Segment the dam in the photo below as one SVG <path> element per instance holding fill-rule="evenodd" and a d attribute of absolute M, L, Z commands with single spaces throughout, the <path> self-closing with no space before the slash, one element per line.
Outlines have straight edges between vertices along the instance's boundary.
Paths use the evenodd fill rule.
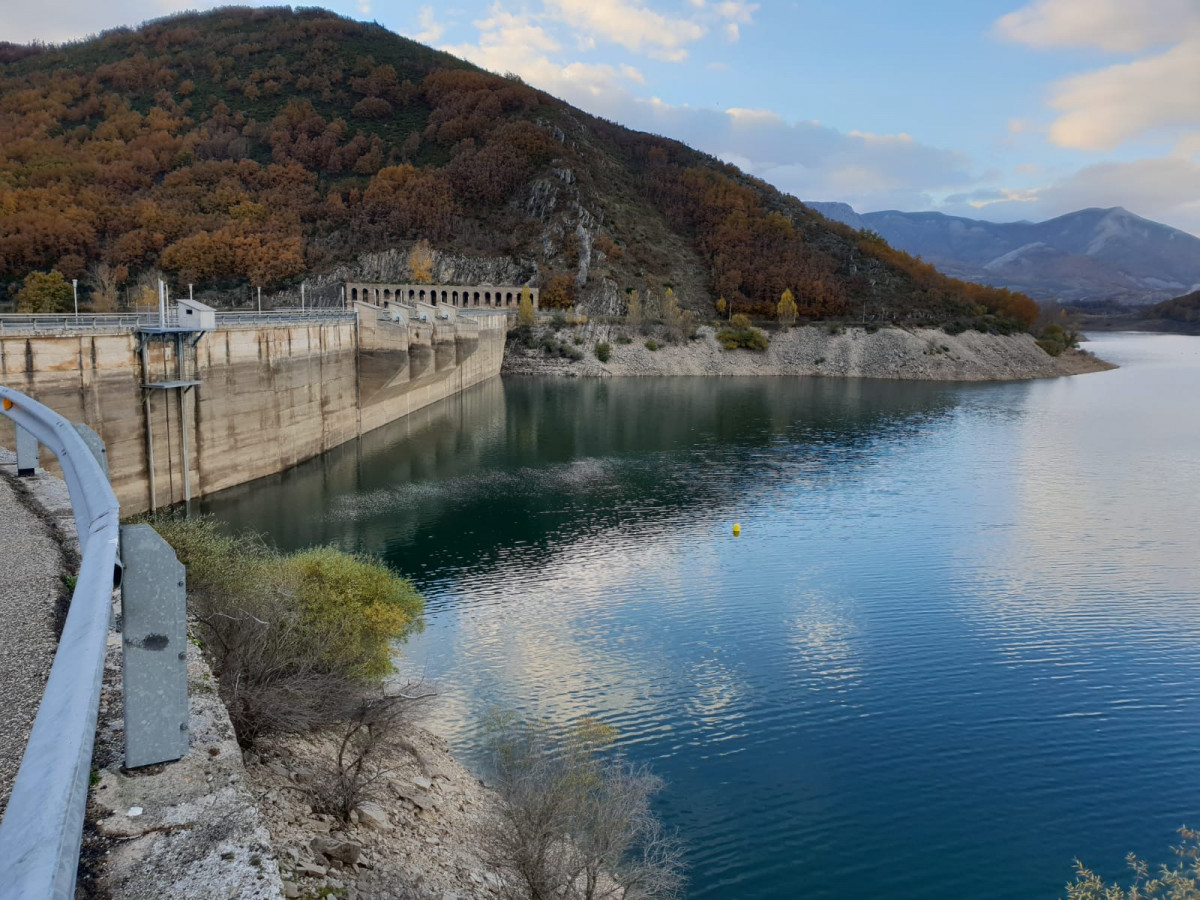
<path fill-rule="evenodd" d="M 182 502 L 281 471 L 499 374 L 508 319 L 503 309 L 460 310 L 418 303 L 383 306 L 352 300 L 348 308 L 222 313 L 182 300 L 165 315 L 0 316 L 0 382 L 28 394 L 71 420 L 91 426 L 106 443 L 111 482 L 125 516 Z M 11 425 L 0 420 L 0 445 L 14 446 Z"/>

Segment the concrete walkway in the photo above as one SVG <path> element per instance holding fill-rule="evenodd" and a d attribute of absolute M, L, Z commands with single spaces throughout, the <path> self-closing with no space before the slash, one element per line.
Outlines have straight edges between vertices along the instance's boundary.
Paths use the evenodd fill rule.
<path fill-rule="evenodd" d="M 60 575 L 65 571 L 61 549 L 44 522 L 29 509 L 14 484 L 15 465 L 0 459 L 0 814 L 5 808 L 50 668 L 57 643 L 54 631 L 54 610 L 62 585 Z"/>

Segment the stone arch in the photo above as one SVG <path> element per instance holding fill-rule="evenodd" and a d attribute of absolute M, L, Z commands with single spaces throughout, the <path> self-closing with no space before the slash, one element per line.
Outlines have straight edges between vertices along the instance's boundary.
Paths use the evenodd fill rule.
<path fill-rule="evenodd" d="M 506 293 L 505 298 L 505 306 L 511 307 L 513 302 L 513 295 L 511 291 Z"/>
<path fill-rule="evenodd" d="M 391 297 L 391 290 L 386 288 L 385 288 L 383 292 L 383 298 L 385 302 L 390 301 Z"/>
<path fill-rule="evenodd" d="M 485 305 L 491 306 L 492 302 L 491 292 L 485 292 Z"/>
<path fill-rule="evenodd" d="M 358 289 L 354 286 L 351 290 L 351 298 L 352 302 L 357 301 L 358 299 Z"/>
<path fill-rule="evenodd" d="M 474 305 L 479 307 L 480 303 L 480 294 L 477 290 L 474 293 Z"/>
<path fill-rule="evenodd" d="M 459 292 L 456 290 L 452 292 L 452 305 L 457 307 L 459 304 Z"/>
<path fill-rule="evenodd" d="M 415 298 L 415 290 L 410 288 L 408 291 L 408 299 L 411 303 Z"/>

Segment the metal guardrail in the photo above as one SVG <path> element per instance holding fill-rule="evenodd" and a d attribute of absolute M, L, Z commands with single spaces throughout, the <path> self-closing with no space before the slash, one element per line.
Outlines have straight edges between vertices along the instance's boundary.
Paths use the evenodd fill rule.
<path fill-rule="evenodd" d="M 73 898 L 78 863 L 111 610 L 111 593 L 118 573 L 119 507 L 105 472 L 75 427 L 49 408 L 12 389 L 0 386 L 2 413 L 52 451 L 58 459 L 69 490 L 83 557 L 70 607 L 43 696 L 0 828 L 0 898 Z"/>
<path fill-rule="evenodd" d="M 172 309 L 161 322 L 158 313 L 88 314 L 0 314 L 0 334 L 46 334 L 85 331 L 112 333 L 131 332 L 143 327 L 179 327 L 178 313 Z M 218 311 L 215 315 L 217 329 L 269 324 L 323 321 L 352 321 L 355 317 L 354 312 L 341 309 L 320 308 L 316 309 L 282 309 L 263 311 Z"/>

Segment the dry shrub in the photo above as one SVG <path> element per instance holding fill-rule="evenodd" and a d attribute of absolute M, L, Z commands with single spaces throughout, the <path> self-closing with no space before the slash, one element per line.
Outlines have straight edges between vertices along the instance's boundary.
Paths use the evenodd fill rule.
<path fill-rule="evenodd" d="M 491 757 L 500 804 L 500 818 L 485 832 L 485 853 L 494 867 L 506 875 L 507 895 L 512 900 L 598 900 L 602 898 L 675 898 L 683 886 L 681 845 L 675 836 L 666 833 L 650 807 L 650 798 L 660 790 L 663 783 L 646 769 L 604 752 L 613 731 L 588 719 L 564 733 L 544 725 L 518 726 L 510 719 L 501 721 L 494 731 Z"/>
<path fill-rule="evenodd" d="M 1066 887 L 1068 900 L 1200 900 L 1200 832 L 1184 827 L 1178 829 L 1182 840 L 1180 846 L 1173 848 L 1177 862 L 1172 866 L 1162 865 L 1155 869 L 1132 853 L 1125 858 L 1133 874 L 1133 878 L 1128 888 L 1116 883 L 1106 883 L 1103 878 L 1080 862 L 1076 860 L 1076 879 Z"/>
<path fill-rule="evenodd" d="M 338 728 L 332 730 L 333 751 L 320 757 L 308 793 L 315 810 L 336 816 L 343 821 L 348 821 L 353 810 L 366 800 L 379 799 L 390 759 L 396 751 L 409 748 L 402 735 L 414 711 L 423 701 L 434 695 L 422 685 L 413 683 L 399 690 L 361 698 Z"/>

